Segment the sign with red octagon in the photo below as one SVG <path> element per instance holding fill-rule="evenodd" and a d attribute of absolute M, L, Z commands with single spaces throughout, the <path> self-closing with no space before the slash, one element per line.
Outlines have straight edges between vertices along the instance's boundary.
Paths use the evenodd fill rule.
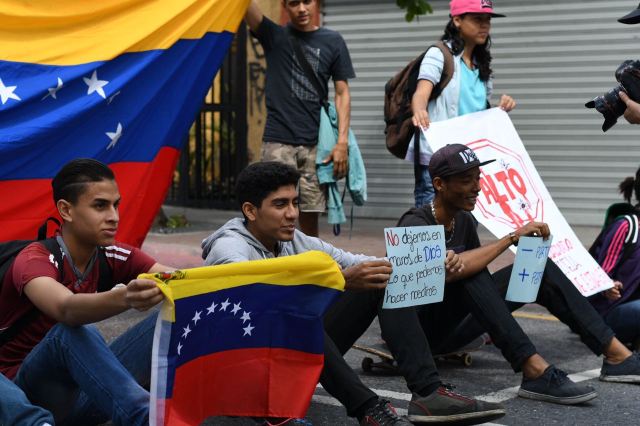
<path fill-rule="evenodd" d="M 544 222 L 544 200 L 529 173 L 521 156 L 517 153 L 488 139 L 480 139 L 466 144 L 473 149 L 480 158 L 487 159 L 496 159 L 496 161 L 482 167 L 482 174 L 480 178 L 481 192 L 476 205 L 476 212 L 488 219 L 498 221 L 514 229 L 519 228 L 532 221 Z"/>

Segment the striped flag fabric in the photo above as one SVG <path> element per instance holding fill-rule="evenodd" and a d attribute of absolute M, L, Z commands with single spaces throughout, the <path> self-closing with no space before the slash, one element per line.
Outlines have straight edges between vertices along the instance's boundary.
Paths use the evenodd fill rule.
<path fill-rule="evenodd" d="M 45 218 L 55 213 L 49 181 L 67 161 L 80 157 L 94 158 L 112 166 L 122 194 L 120 229 L 117 236 L 118 240 L 140 247 L 165 196 L 172 178 L 181 147 L 248 6 L 249 0 L 112 0 L 90 1 L 67 0 L 45 1 L 3 0 L 0 15 L 0 198 L 0 240 L 33 238 L 37 228 Z"/>
<path fill-rule="evenodd" d="M 312 251 L 300 255 L 191 269 L 162 274 L 144 274 L 139 278 L 155 279 L 166 297 L 155 329 L 151 391 L 151 425 L 197 425 L 209 416 L 273 417 L 300 418 L 305 416 L 323 366 L 323 314 L 338 294 L 344 290 L 344 279 L 339 267 L 327 253 Z"/>

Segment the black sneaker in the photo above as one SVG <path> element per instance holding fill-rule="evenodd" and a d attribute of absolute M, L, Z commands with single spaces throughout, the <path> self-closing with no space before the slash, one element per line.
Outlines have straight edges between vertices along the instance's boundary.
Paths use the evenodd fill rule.
<path fill-rule="evenodd" d="M 464 422 L 466 424 L 475 424 L 487 422 L 505 416 L 505 410 L 502 405 L 480 401 L 453 392 L 453 387 L 449 385 L 442 385 L 434 392 L 428 396 L 424 397 L 414 394 L 409 404 L 408 417 L 413 424 L 430 423 Z"/>
<path fill-rule="evenodd" d="M 565 372 L 551 365 L 544 372 L 541 376 L 535 379 L 528 379 L 523 377 L 522 383 L 518 392 L 518 396 L 525 398 L 554 403 L 568 405 L 583 403 L 597 397 L 597 394 L 591 386 L 577 384 L 567 377 Z"/>
<path fill-rule="evenodd" d="M 379 399 L 375 406 L 368 409 L 359 424 L 362 426 L 411 426 L 411 423 L 397 414 L 395 410 L 391 405 L 389 401 L 383 399 Z"/>
<path fill-rule="evenodd" d="M 640 354 L 634 353 L 622 362 L 615 365 L 607 363 L 605 359 L 603 363 L 600 376 L 600 381 L 623 383 L 640 383 Z"/>

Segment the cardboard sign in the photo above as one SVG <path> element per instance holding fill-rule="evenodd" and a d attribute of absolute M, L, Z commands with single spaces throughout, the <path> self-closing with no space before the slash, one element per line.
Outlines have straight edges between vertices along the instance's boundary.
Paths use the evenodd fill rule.
<path fill-rule="evenodd" d="M 399 308 L 441 302 L 444 296 L 444 289 L 446 249 L 444 238 L 444 228 L 441 224 L 434 226 L 384 228 L 387 258 L 391 262 L 393 269 L 386 291 L 383 304 L 384 309 Z"/>
<path fill-rule="evenodd" d="M 547 223 L 555 238 L 548 255 L 583 295 L 588 296 L 612 287 L 613 282 L 586 250 L 557 207 L 539 175 L 507 113 L 497 108 L 470 114 L 444 121 L 431 123 L 429 129 L 424 134 L 433 152 L 447 144 L 460 143 L 472 148 L 481 162 L 493 159 L 497 160 L 481 167 L 480 193 L 473 213 L 477 220 L 496 236 L 500 238 L 532 221 Z"/>
<path fill-rule="evenodd" d="M 518 246 L 506 296 L 506 300 L 514 302 L 531 303 L 536 300 L 542 278 L 547 261 L 552 241 L 551 235 L 547 240 L 543 240 L 542 237 L 522 237 L 519 239 Z"/>

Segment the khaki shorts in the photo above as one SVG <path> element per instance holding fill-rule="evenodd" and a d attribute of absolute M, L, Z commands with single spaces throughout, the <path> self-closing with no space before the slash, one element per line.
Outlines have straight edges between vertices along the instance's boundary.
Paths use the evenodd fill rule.
<path fill-rule="evenodd" d="M 301 175 L 298 188 L 299 196 L 299 207 L 301 212 L 324 212 L 326 203 L 325 188 L 321 188 L 316 173 L 316 146 L 298 145 L 292 145 L 273 142 L 264 142 L 262 146 L 261 161 L 277 161 L 294 167 Z"/>

